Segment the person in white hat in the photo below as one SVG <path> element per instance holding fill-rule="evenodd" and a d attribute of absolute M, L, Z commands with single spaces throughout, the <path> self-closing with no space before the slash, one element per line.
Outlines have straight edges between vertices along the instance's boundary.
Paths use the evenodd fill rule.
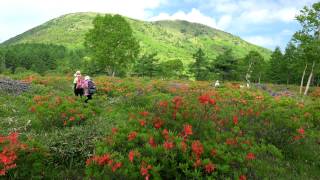
<path fill-rule="evenodd" d="M 74 75 L 74 77 L 75 77 L 73 82 L 74 86 L 74 92 L 75 96 L 79 96 L 82 97 L 83 95 L 83 86 L 82 88 L 83 83 L 83 79 L 81 75 L 81 73 L 78 69 Z"/>
<path fill-rule="evenodd" d="M 85 76 L 84 84 L 83 88 L 84 86 L 84 95 L 88 98 L 85 101 L 85 103 L 89 103 L 87 102 L 92 99 L 92 95 L 95 93 L 96 89 L 96 88 L 93 81 L 91 80 L 90 76 Z"/>

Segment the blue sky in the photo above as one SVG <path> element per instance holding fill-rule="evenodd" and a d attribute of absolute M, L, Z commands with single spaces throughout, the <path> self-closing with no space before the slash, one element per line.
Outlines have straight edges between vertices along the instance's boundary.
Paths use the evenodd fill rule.
<path fill-rule="evenodd" d="M 294 17 L 298 14 L 300 9 L 305 5 L 310 6 L 318 0 L 115 0 L 18 0 L 0 0 L 0 43 L 31 28 L 64 14 L 76 12 L 88 12 L 117 13 L 134 18 L 148 21 L 169 19 L 173 20 L 178 19 L 201 23 L 236 35 L 247 41 L 273 50 L 277 45 L 283 49 L 291 38 L 293 33 L 300 28 L 299 24 L 295 21 Z"/>

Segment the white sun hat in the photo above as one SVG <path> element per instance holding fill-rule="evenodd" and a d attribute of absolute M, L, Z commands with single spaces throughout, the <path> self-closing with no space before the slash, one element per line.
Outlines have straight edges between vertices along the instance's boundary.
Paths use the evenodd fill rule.
<path fill-rule="evenodd" d="M 79 70 L 75 72 L 77 73 L 74 74 L 74 76 L 78 76 L 82 74 L 81 73 Z"/>
<path fill-rule="evenodd" d="M 90 80 L 90 76 L 85 76 L 85 80 Z"/>

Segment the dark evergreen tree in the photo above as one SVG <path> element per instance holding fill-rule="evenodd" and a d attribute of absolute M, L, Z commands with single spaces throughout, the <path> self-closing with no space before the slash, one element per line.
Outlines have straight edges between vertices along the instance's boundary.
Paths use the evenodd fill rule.
<path fill-rule="evenodd" d="M 195 61 L 195 62 L 190 65 L 190 72 L 193 73 L 196 80 L 207 80 L 209 75 L 208 62 L 207 57 L 206 59 L 205 54 L 201 48 L 199 48 L 197 52 L 194 55 L 193 53 L 193 57 Z"/>
<path fill-rule="evenodd" d="M 211 71 L 212 71 L 218 74 L 222 79 L 223 80 L 236 80 L 239 78 L 238 67 L 238 61 L 234 56 L 232 53 L 232 49 L 227 49 L 223 54 L 219 55 L 213 63 Z"/>
<path fill-rule="evenodd" d="M 152 53 L 154 54 L 148 54 L 142 55 L 142 57 L 138 59 L 137 63 L 135 64 L 134 71 L 138 76 L 142 76 L 143 77 L 145 76 L 152 77 L 156 76 L 159 72 L 160 71 L 159 66 L 159 60 L 157 57 L 156 59 L 157 53 Z"/>
<path fill-rule="evenodd" d="M 281 71 L 281 64 L 283 60 L 283 55 L 279 47 L 276 47 L 271 56 L 271 58 L 269 62 L 269 66 L 267 71 L 267 75 L 270 82 L 275 83 L 280 83 L 282 82 Z"/>

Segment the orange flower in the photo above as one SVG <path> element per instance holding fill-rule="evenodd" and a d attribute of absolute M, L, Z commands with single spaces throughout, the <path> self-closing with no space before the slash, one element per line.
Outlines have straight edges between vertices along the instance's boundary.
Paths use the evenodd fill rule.
<path fill-rule="evenodd" d="M 169 133 L 167 129 L 164 129 L 162 132 L 163 137 L 167 140 L 169 137 Z"/>
<path fill-rule="evenodd" d="M 128 135 L 128 141 L 131 141 L 135 139 L 137 135 L 137 132 L 134 131 L 132 132 Z"/>
<path fill-rule="evenodd" d="M 113 173 L 114 172 L 122 166 L 122 163 L 120 162 L 118 162 L 114 164 L 112 168 Z"/>
<path fill-rule="evenodd" d="M 174 146 L 173 142 L 165 141 L 163 145 L 166 150 L 169 150 L 173 148 Z"/>
<path fill-rule="evenodd" d="M 192 146 L 192 150 L 194 154 L 198 157 L 202 156 L 201 155 L 204 151 L 203 146 L 199 140 L 195 140 L 197 141 L 193 141 Z"/>
<path fill-rule="evenodd" d="M 212 173 L 213 172 L 215 168 L 214 163 L 213 165 L 210 161 L 206 166 L 205 164 L 205 169 L 206 173 Z"/>
<path fill-rule="evenodd" d="M 145 111 L 141 112 L 140 111 L 140 115 L 144 116 L 145 117 L 149 115 L 149 112 Z"/>
<path fill-rule="evenodd" d="M 193 134 L 192 130 L 192 126 L 188 124 L 185 124 L 184 127 L 184 134 L 185 136 L 192 135 Z"/>
<path fill-rule="evenodd" d="M 35 111 L 36 113 L 36 109 L 33 105 L 29 110 L 29 111 L 34 113 Z"/>
<path fill-rule="evenodd" d="M 70 121 L 74 121 L 75 119 L 74 115 L 73 117 L 72 115 L 69 119 Z"/>
<path fill-rule="evenodd" d="M 214 156 L 218 155 L 217 154 L 217 150 L 216 149 L 212 149 L 211 151 L 211 155 Z"/>
<path fill-rule="evenodd" d="M 144 120 L 139 120 L 140 125 L 143 127 L 146 125 L 146 121 Z"/>
<path fill-rule="evenodd" d="M 116 128 L 112 128 L 112 134 L 113 134 L 117 133 L 118 129 Z"/>
<path fill-rule="evenodd" d="M 150 137 L 149 139 L 149 143 L 151 147 L 156 147 L 157 146 L 155 142 L 153 137 Z"/>

